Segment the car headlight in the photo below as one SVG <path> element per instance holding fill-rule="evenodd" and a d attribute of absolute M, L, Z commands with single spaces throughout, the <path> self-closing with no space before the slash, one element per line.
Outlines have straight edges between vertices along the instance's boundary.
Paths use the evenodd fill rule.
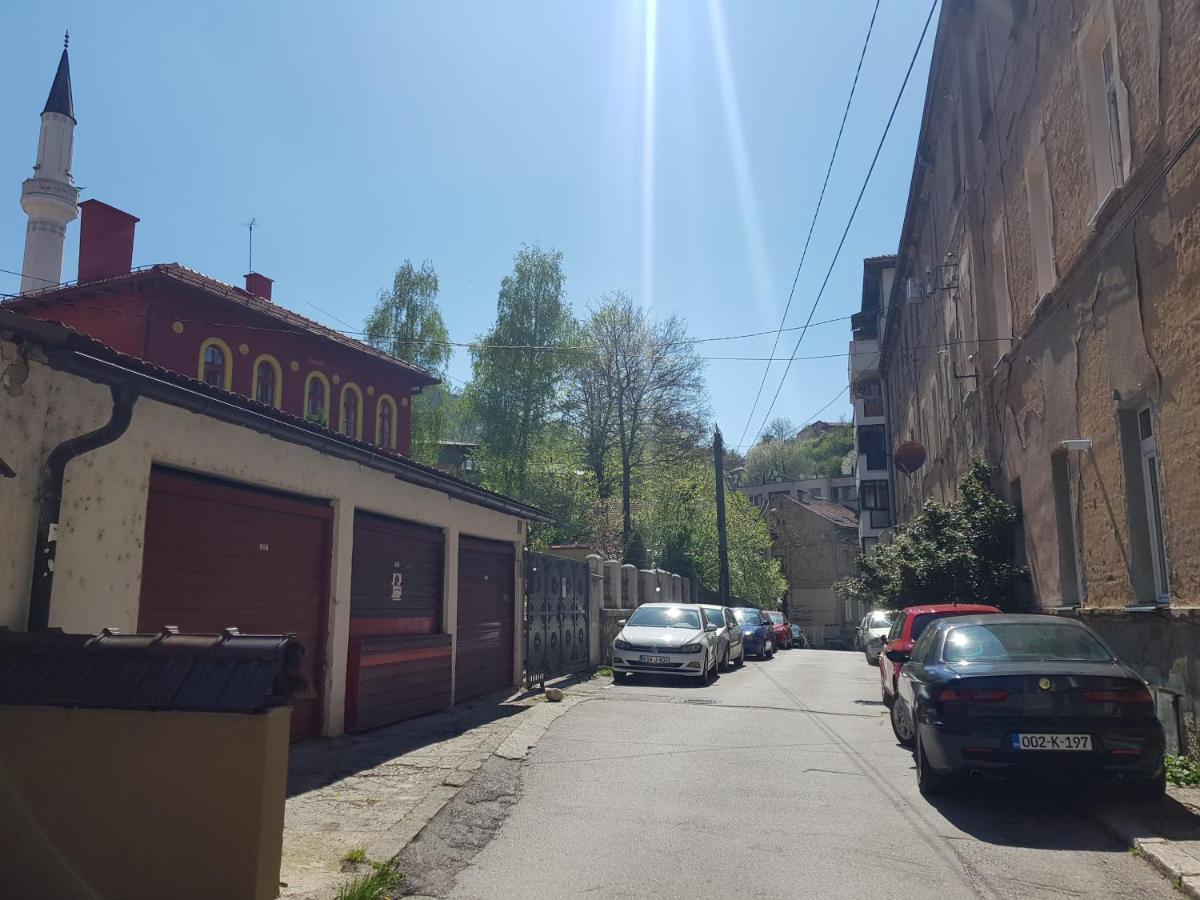
<path fill-rule="evenodd" d="M 614 643 L 616 649 L 625 650 L 631 649 L 630 643 L 621 638 L 618 637 Z"/>
<path fill-rule="evenodd" d="M 700 653 L 703 649 L 700 644 L 693 643 L 691 644 L 683 645 L 679 647 L 677 652 L 691 654 Z"/>
<path fill-rule="evenodd" d="M 745 637 L 753 637 L 756 635 L 756 631 L 753 629 L 745 629 L 743 633 Z"/>

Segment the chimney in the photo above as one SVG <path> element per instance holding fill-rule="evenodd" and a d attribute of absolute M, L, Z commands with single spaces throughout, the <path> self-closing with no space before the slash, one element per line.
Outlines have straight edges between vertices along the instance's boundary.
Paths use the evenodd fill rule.
<path fill-rule="evenodd" d="M 128 274 L 132 265 L 135 226 L 139 219 L 127 213 L 94 199 L 90 199 L 80 203 L 81 225 L 78 273 L 78 281 L 82 283 Z"/>
<path fill-rule="evenodd" d="M 273 280 L 259 273 L 252 272 L 245 275 L 245 290 L 249 293 L 264 300 L 270 302 L 272 298 L 272 288 Z"/>

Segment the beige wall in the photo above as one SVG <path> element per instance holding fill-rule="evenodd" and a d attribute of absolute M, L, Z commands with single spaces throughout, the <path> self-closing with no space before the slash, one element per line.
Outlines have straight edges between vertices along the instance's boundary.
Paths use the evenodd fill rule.
<path fill-rule="evenodd" d="M 75 898 L 242 898 L 266 900 L 278 894 L 287 773 L 290 708 L 275 709 L 260 715 L 98 710 L 0 706 L 0 841 L 6 860 L 0 868 L 0 896 Z"/>
<path fill-rule="evenodd" d="M 50 624 L 73 632 L 94 632 L 108 625 L 132 632 L 136 627 L 150 466 L 162 464 L 259 486 L 332 500 L 334 512 L 331 594 L 326 655 L 324 729 L 330 735 L 343 731 L 354 509 L 361 509 L 442 528 L 447 532 L 445 629 L 454 634 L 457 590 L 457 538 L 458 533 L 511 542 L 518 551 L 516 599 L 523 596 L 521 557 L 524 525 L 514 517 L 451 498 L 445 494 L 403 482 L 388 474 L 154 401 L 138 399 L 130 428 L 118 441 L 70 462 L 65 481 Z M 11 342 L 0 341 L 0 455 L 19 476 L 0 482 L 0 625 L 25 628 L 37 520 L 36 487 L 47 453 L 63 440 L 104 424 L 112 407 L 109 389 L 35 362 L 23 363 Z M 519 679 L 520 647 L 514 647 L 514 684 Z"/>

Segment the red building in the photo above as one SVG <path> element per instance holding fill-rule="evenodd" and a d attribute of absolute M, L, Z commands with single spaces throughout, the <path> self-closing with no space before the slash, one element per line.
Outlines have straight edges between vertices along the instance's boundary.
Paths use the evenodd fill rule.
<path fill-rule="evenodd" d="M 136 218 L 97 200 L 80 203 L 81 225 L 78 282 L 21 296 L 3 305 L 28 316 L 64 323 L 121 352 L 327 426 L 350 437 L 407 455 L 411 438 L 411 396 L 438 381 L 424 369 L 394 357 L 273 303 L 271 279 L 256 273 L 246 275 L 246 289 L 231 286 L 172 262 L 131 270 Z"/>

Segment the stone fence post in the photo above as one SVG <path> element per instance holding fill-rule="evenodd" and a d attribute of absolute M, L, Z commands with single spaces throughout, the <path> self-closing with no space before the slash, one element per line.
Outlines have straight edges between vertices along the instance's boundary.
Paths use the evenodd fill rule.
<path fill-rule="evenodd" d="M 686 602 L 683 594 L 682 585 L 682 577 L 677 574 L 670 575 L 671 583 L 671 597 L 673 602 L 680 603 Z"/>
<path fill-rule="evenodd" d="M 646 603 L 659 602 L 661 598 L 657 578 L 656 572 L 652 570 L 638 570 L 639 584 L 639 595 L 638 606 L 642 605 Z"/>
<path fill-rule="evenodd" d="M 601 609 L 603 604 L 604 582 L 602 571 L 602 560 L 598 555 L 592 554 L 586 557 L 588 569 L 587 610 L 589 643 L 588 650 L 589 666 L 595 668 L 601 665 Z"/>
<path fill-rule="evenodd" d="M 681 587 L 683 602 L 688 603 L 692 603 L 696 602 L 692 594 L 691 580 L 687 577 L 681 577 Z"/>
<path fill-rule="evenodd" d="M 622 608 L 621 564 L 614 560 L 607 560 L 602 563 L 603 571 L 604 587 L 603 608 L 612 609 L 618 609 Z"/>
<path fill-rule="evenodd" d="M 622 595 L 623 608 L 634 609 L 639 605 L 639 584 L 638 571 L 634 565 L 630 564 L 621 565 Z"/>

